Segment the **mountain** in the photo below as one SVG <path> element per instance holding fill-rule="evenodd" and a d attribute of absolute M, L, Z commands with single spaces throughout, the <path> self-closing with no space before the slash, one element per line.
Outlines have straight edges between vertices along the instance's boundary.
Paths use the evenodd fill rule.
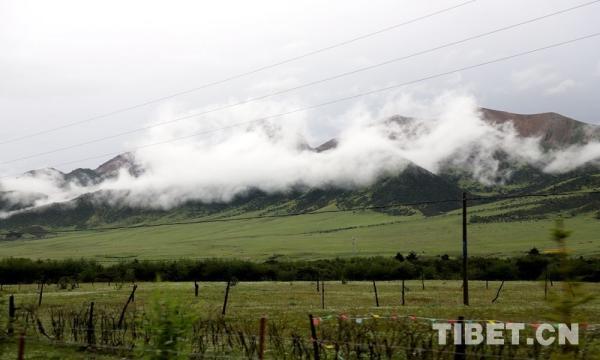
<path fill-rule="evenodd" d="M 380 207 L 395 204 L 437 200 L 458 199 L 463 192 L 515 194 L 548 191 L 573 191 L 600 187 L 600 172 L 593 166 L 583 167 L 571 172 L 562 174 L 548 174 L 531 165 L 514 163 L 510 158 L 499 152 L 496 156 L 511 174 L 510 179 L 504 183 L 489 185 L 481 184 L 461 169 L 446 167 L 436 175 L 414 164 L 409 164 L 407 168 L 399 174 L 382 176 L 369 186 L 353 189 L 337 188 L 332 186 L 316 189 L 297 187 L 283 193 L 269 194 L 256 189 L 249 190 L 237 196 L 229 203 L 203 203 L 191 200 L 171 210 L 138 208 L 117 202 L 107 203 L 99 198 L 119 197 L 118 194 L 94 190 L 93 186 L 116 176 L 123 170 L 134 176 L 141 176 L 144 171 L 131 153 L 124 153 L 111 159 L 94 169 L 76 169 L 66 174 L 54 169 L 32 170 L 22 176 L 50 178 L 60 188 L 68 188 L 72 186 L 89 187 L 90 192 L 67 202 L 50 204 L 30 209 L 37 200 L 44 199 L 44 194 L 17 194 L 0 191 L 0 213 L 21 210 L 7 218 L 0 220 L 0 227 L 6 229 L 19 229 L 34 225 L 50 227 L 91 227 L 109 224 L 128 224 L 145 223 L 165 219 L 190 219 L 208 215 L 228 216 L 258 211 L 262 214 L 275 214 L 313 211 L 332 206 L 343 209 L 367 207 Z M 543 146 L 548 149 L 559 149 L 600 139 L 600 127 L 584 123 L 555 113 L 528 114 L 518 114 L 483 108 L 481 113 L 486 122 L 496 125 L 511 124 L 520 136 L 540 138 Z M 550 211 L 592 211 L 598 200 L 582 197 L 577 200 L 571 198 L 555 200 L 549 205 L 540 201 L 538 205 L 527 209 L 513 209 L 513 218 L 539 217 Z M 376 210 L 394 215 L 414 215 L 435 216 L 456 209 L 459 204 L 454 202 L 435 204 L 384 208 Z M 338 139 L 331 139 L 316 147 L 312 147 L 307 144 L 302 145 L 300 151 L 328 152 L 338 146 Z M 415 119 L 398 115 L 386 120 L 401 125 L 413 125 Z M 480 216 L 477 221 L 498 221 L 494 218 L 487 219 Z"/>
<path fill-rule="evenodd" d="M 125 154 L 120 154 L 97 167 L 93 172 L 103 179 L 114 177 L 116 177 L 121 170 L 125 170 L 131 175 L 136 177 L 142 174 L 143 170 L 140 165 L 136 163 L 134 154 L 130 153 L 123 153 Z"/>
<path fill-rule="evenodd" d="M 51 204 L 15 214 L 8 218 L 0 220 L 0 227 L 12 229 L 34 224 L 50 227 L 84 227 L 118 223 L 130 224 L 155 220 L 163 217 L 190 218 L 217 214 L 224 211 L 230 214 L 239 214 L 251 211 L 262 210 L 264 214 L 296 213 L 314 211 L 333 205 L 343 209 L 382 206 L 401 203 L 411 203 L 421 201 L 425 198 L 431 200 L 443 200 L 449 198 L 459 198 L 463 192 L 457 186 L 434 174 L 411 163 L 402 173 L 395 176 L 389 175 L 381 178 L 374 184 L 368 187 L 352 190 L 331 187 L 322 189 L 297 188 L 285 193 L 270 194 L 257 190 L 251 190 L 238 196 L 229 203 L 205 203 L 190 201 L 174 209 L 162 210 L 133 207 L 123 204 L 98 201 L 99 193 L 86 194 L 69 202 Z M 396 207 L 380 210 L 395 215 L 411 215 L 419 212 L 428 216 L 440 214 L 457 208 L 457 204 L 456 203 L 427 204 L 416 207 Z"/>
<path fill-rule="evenodd" d="M 576 120 L 553 112 L 533 114 L 518 114 L 484 108 L 480 109 L 483 119 L 492 124 L 499 125 L 507 123 L 511 123 L 519 135 L 523 137 L 540 137 L 542 145 L 549 148 L 563 148 L 571 145 L 587 143 L 591 141 L 600 139 L 600 127 L 582 122 Z"/>

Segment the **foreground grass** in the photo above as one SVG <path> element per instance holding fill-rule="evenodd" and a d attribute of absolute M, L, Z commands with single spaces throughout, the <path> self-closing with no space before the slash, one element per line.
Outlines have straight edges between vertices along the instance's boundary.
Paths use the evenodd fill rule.
<path fill-rule="evenodd" d="M 384 317 L 394 314 L 440 319 L 455 319 L 459 316 L 472 319 L 535 323 L 539 321 L 555 322 L 549 303 L 545 301 L 543 284 L 538 282 L 506 282 L 496 303 L 490 302 L 496 295 L 499 282 L 490 282 L 487 290 L 485 282 L 470 282 L 471 306 L 462 306 L 461 282 L 455 281 L 425 280 L 425 291 L 420 280 L 406 281 L 406 306 L 400 306 L 400 281 L 377 282 L 380 306 L 376 308 L 372 282 L 349 282 L 345 284 L 335 281 L 325 282 L 325 309 L 321 309 L 321 296 L 316 290 L 316 283 L 306 282 L 242 282 L 231 288 L 227 310 L 226 319 L 244 322 L 250 333 L 257 334 L 260 316 L 267 316 L 269 322 L 281 324 L 291 332 L 309 337 L 309 324 L 307 314 L 323 317 L 342 314 L 370 317 L 375 313 Z M 106 311 L 119 312 L 131 292 L 131 284 L 97 284 L 82 284 L 74 290 L 60 290 L 49 284 L 44 291 L 42 306 L 38 308 L 38 289 L 36 285 L 12 285 L 3 287 L 1 301 L 6 307 L 7 294 L 14 294 L 17 307 L 33 309 L 48 327 L 49 313 L 58 309 L 85 310 L 94 300 L 96 312 Z M 135 300 L 128 309 L 129 313 L 145 312 L 156 299 L 177 301 L 181 303 L 186 312 L 185 316 L 190 318 L 217 317 L 222 311 L 225 283 L 200 283 L 200 297 L 195 297 L 193 283 L 156 282 L 138 284 Z M 88 357 L 83 357 L 79 346 L 59 348 L 34 341 L 28 345 L 28 358 L 94 358 L 87 352 Z M 589 323 L 600 323 L 600 297 L 578 308 L 574 314 L 574 321 Z M 5 345 L 4 359 L 15 358 L 16 343 Z M 600 284 L 585 283 L 581 286 L 589 293 L 600 293 Z M 548 289 L 550 298 L 559 294 L 561 287 L 558 283 Z M 95 358 L 104 359 L 107 354 L 98 354 Z M 6 315 L 2 312 L 2 322 L 6 322 Z"/>
<path fill-rule="evenodd" d="M 346 314 L 370 317 L 374 314 L 384 316 L 393 314 L 408 315 L 439 319 L 455 319 L 461 315 L 469 319 L 491 319 L 503 321 L 522 322 L 555 321 L 550 306 L 544 299 L 543 283 L 535 282 L 506 282 L 496 303 L 490 303 L 496 294 L 499 282 L 490 282 L 488 290 L 484 282 L 470 282 L 471 306 L 462 306 L 461 282 L 457 281 L 427 281 L 423 290 L 421 281 L 406 281 L 406 306 L 400 306 L 400 282 L 377 282 L 380 306 L 376 308 L 372 282 L 325 282 L 325 309 L 321 309 L 321 296 L 316 290 L 316 284 L 308 282 L 273 282 L 239 283 L 231 289 L 226 319 L 244 322 L 253 334 L 257 332 L 260 316 L 267 316 L 269 322 L 282 324 L 291 331 L 309 337 L 308 313 L 323 317 L 330 315 Z M 66 309 L 85 310 L 93 300 L 97 311 L 120 311 L 131 290 L 131 284 L 97 284 L 82 284 L 74 290 L 60 290 L 50 285 L 46 287 L 41 308 L 37 308 L 38 290 L 36 285 L 4 286 L 0 300 L 5 307 L 8 294 L 14 294 L 17 307 L 34 309 L 40 318 L 49 326 L 49 312 L 62 308 Z M 183 304 L 189 318 L 216 317 L 221 313 L 225 283 L 200 283 L 200 297 L 194 297 L 194 287 L 192 283 L 156 283 L 140 283 L 134 301 L 129 308 L 129 313 L 146 311 L 152 302 L 157 299 L 178 301 Z M 104 359 L 107 354 L 89 355 L 84 357 L 79 346 L 58 348 L 33 340 L 28 346 L 28 358 L 93 358 Z M 600 297 L 578 308 L 574 315 L 574 321 L 590 323 L 600 323 Z M 15 357 L 16 343 L 5 345 L 4 358 L 11 359 Z M 587 293 L 600 293 L 600 284 L 582 284 Z M 549 293 L 550 298 L 560 293 L 560 284 L 555 282 Z M 4 314 L 1 321 L 7 321 Z"/>
<path fill-rule="evenodd" d="M 393 312 L 445 319 L 453 319 L 460 315 L 474 319 L 478 318 L 520 321 L 548 320 L 551 314 L 548 302 L 544 300 L 544 285 L 540 282 L 515 281 L 506 282 L 496 303 L 490 303 L 496 294 L 500 282 L 490 282 L 487 290 L 484 281 L 470 281 L 471 306 L 466 307 L 462 305 L 461 281 L 425 280 L 425 291 L 420 280 L 405 281 L 406 290 L 406 306 L 400 306 L 400 281 L 377 282 L 380 307 L 375 306 L 372 282 L 350 281 L 344 284 L 338 281 L 325 282 L 325 312 L 321 308 L 321 299 L 314 282 L 241 282 L 231 288 L 227 313 L 232 316 L 253 317 L 258 319 L 262 313 L 272 318 L 299 316 L 303 323 L 307 314 L 342 313 L 361 314 L 377 313 L 381 314 Z M 143 308 L 153 296 L 182 300 L 191 311 L 200 314 L 219 314 L 222 307 L 225 284 L 216 282 L 200 283 L 200 297 L 194 297 L 194 283 L 182 282 L 139 283 L 133 306 Z M 105 283 L 88 284 L 72 290 L 60 290 L 52 285 L 46 286 L 41 309 L 58 306 L 65 307 L 89 306 L 89 302 L 94 301 L 97 307 L 111 307 L 124 304 L 131 290 L 131 284 L 109 285 Z M 7 294 L 14 294 L 16 303 L 23 305 L 36 305 L 38 300 L 38 285 L 4 285 L 1 300 L 6 302 Z M 593 301 L 579 308 L 575 316 L 578 321 L 600 323 L 600 297 L 596 297 Z M 600 293 L 600 283 L 585 283 L 582 287 L 590 293 Z M 556 281 L 549 289 L 549 297 L 560 292 L 560 284 Z"/>

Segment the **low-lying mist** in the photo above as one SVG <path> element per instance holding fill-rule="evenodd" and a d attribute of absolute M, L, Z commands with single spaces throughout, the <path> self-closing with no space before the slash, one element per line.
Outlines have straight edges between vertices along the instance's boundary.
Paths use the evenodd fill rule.
<path fill-rule="evenodd" d="M 70 200 L 85 193 L 102 191 L 98 198 L 103 201 L 115 201 L 137 207 L 170 208 L 190 200 L 206 202 L 225 202 L 254 188 L 270 193 L 284 192 L 297 187 L 317 188 L 328 187 L 354 188 L 370 185 L 381 176 L 400 174 L 411 162 L 436 174 L 448 167 L 460 169 L 484 184 L 506 181 L 511 175 L 510 169 L 503 168 L 497 155 L 504 154 L 504 160 L 517 164 L 529 164 L 547 172 L 566 172 L 585 164 L 600 164 L 600 143 L 592 142 L 556 150 L 543 150 L 540 138 L 521 138 L 510 123 L 494 125 L 484 120 L 475 98 L 471 95 L 447 93 L 429 101 L 417 101 L 411 94 L 397 94 L 377 108 L 359 103 L 345 113 L 335 117 L 311 120 L 311 114 L 300 112 L 288 116 L 247 123 L 254 118 L 297 109 L 298 104 L 264 102 L 158 127 L 153 128 L 127 145 L 134 147 L 203 132 L 206 134 L 156 146 L 142 148 L 135 153 L 135 161 L 144 172 L 137 177 L 123 168 L 117 176 L 106 179 L 99 184 L 84 186 L 74 181 L 65 184 L 61 173 L 51 170 L 34 172 L 15 178 L 1 179 L 0 186 L 5 203 L 33 207 Z M 327 140 L 320 131 L 325 126 L 336 129 L 337 146 L 320 152 L 312 148 Z M 187 114 L 164 114 L 168 118 Z M 5 205 L 4 217 L 10 213 Z M 227 129 L 210 132 L 218 127 Z"/>

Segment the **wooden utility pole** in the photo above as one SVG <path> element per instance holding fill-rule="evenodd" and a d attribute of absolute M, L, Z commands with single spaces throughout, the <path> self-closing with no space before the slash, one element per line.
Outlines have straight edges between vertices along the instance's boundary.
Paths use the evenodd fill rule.
<path fill-rule="evenodd" d="M 469 305 L 468 277 L 468 273 L 467 271 L 468 265 L 467 242 L 467 196 L 466 192 L 463 192 L 462 197 L 462 253 L 463 259 L 462 263 L 463 289 L 463 305 Z"/>

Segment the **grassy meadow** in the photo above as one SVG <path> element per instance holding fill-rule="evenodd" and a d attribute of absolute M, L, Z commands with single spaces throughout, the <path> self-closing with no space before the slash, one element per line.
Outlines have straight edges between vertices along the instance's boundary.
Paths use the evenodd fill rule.
<path fill-rule="evenodd" d="M 544 300 L 544 285 L 539 282 L 506 282 L 496 303 L 492 303 L 499 286 L 499 282 L 491 282 L 486 290 L 486 282 L 470 282 L 471 305 L 467 307 L 462 305 L 461 283 L 457 281 L 425 281 L 425 291 L 420 281 L 406 281 L 405 306 L 401 306 L 400 282 L 377 282 L 380 306 L 376 308 L 372 283 L 368 282 L 349 282 L 345 284 L 331 281 L 325 283 L 325 309 L 321 309 L 321 295 L 316 289 L 316 282 L 275 282 L 239 283 L 231 288 L 225 320 L 235 325 L 249 337 L 258 333 L 260 316 L 267 316 L 269 325 L 277 329 L 279 336 L 291 337 L 297 336 L 304 340 L 310 339 L 310 330 L 307 314 L 311 314 L 324 320 L 317 326 L 318 337 L 324 338 L 333 333 L 338 324 L 337 316 L 342 313 L 352 317 L 364 317 L 364 324 L 354 326 L 372 330 L 374 326 L 382 335 L 391 329 L 393 320 L 385 317 L 396 314 L 400 317 L 408 315 L 417 315 L 414 326 L 420 326 L 422 331 L 430 331 L 430 322 L 419 318 L 454 319 L 461 315 L 468 319 L 535 323 L 539 321 L 556 322 L 550 303 Z M 4 286 L 1 301 L 6 304 L 7 294 L 15 294 L 15 304 L 22 309 L 30 309 L 47 329 L 51 328 L 51 313 L 55 318 L 60 309 L 82 313 L 86 311 L 91 301 L 95 301 L 95 313 L 119 313 L 131 291 L 131 284 L 83 284 L 72 290 L 61 290 L 51 284 L 46 287 L 41 308 L 37 308 L 38 290 L 36 285 Z M 218 318 L 222 308 L 225 283 L 200 283 L 200 296 L 194 297 L 194 283 L 155 283 L 139 283 L 134 302 L 127 309 L 128 316 L 138 316 L 142 313 L 149 312 L 157 301 L 172 301 L 180 304 L 184 317 L 193 321 L 205 318 Z M 49 340 L 38 334 L 35 325 L 31 325 L 27 333 L 32 336 L 28 345 L 28 358 L 59 358 L 90 358 L 90 353 L 83 350 L 83 346 L 49 346 Z M 576 308 L 572 320 L 591 324 L 600 324 L 600 298 L 596 296 L 592 301 Z M 122 358 L 113 351 L 100 348 L 96 353 L 97 358 Z M 14 359 L 16 344 L 4 344 L 4 359 Z M 600 284 L 582 284 L 582 290 L 589 294 L 600 293 Z M 561 283 L 555 283 L 549 289 L 549 299 L 559 295 L 562 290 Z M 326 320 L 330 314 L 334 317 L 330 320 Z M 270 347 L 270 341 L 267 345 L 267 355 Z M 373 315 L 382 316 L 378 320 Z M 7 321 L 4 314 L 2 321 Z M 73 326 L 67 322 L 66 327 Z"/>
<path fill-rule="evenodd" d="M 420 215 L 406 216 L 396 216 L 369 211 L 329 213 L 289 217 L 206 223 L 120 230 L 64 233 L 42 239 L 28 239 L 0 242 L 0 256 L 57 259 L 85 257 L 101 260 L 113 260 L 118 258 L 163 259 L 227 257 L 255 260 L 264 260 L 272 256 L 278 256 L 284 259 L 306 259 L 377 255 L 390 256 L 398 252 L 406 253 L 413 251 L 423 255 L 458 255 L 461 250 L 461 217 L 459 211 L 437 216 L 425 217 Z M 469 223 L 469 251 L 474 255 L 507 256 L 522 254 L 533 247 L 543 250 L 554 247 L 549 236 L 556 215 L 542 220 L 483 223 Z M 590 214 L 583 214 L 565 219 L 565 227 L 574 231 L 568 244 L 575 255 L 600 255 L 599 237 L 600 231 L 600 221 Z M 498 208 L 488 205 L 470 208 L 469 214 L 496 214 Z"/>

